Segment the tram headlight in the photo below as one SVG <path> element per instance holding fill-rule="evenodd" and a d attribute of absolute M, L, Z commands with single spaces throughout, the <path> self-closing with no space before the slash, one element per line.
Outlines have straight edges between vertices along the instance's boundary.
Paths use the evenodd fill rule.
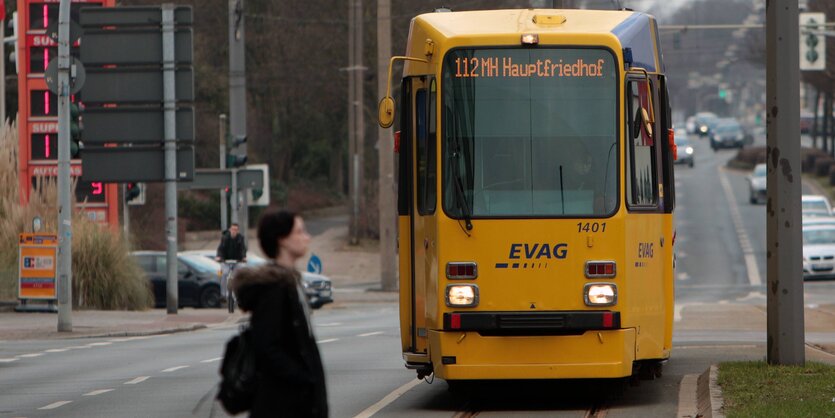
<path fill-rule="evenodd" d="M 445 294 L 446 304 L 449 307 L 474 307 L 478 305 L 479 297 L 478 287 L 473 284 L 457 284 L 453 285 L 447 285 Z"/>
<path fill-rule="evenodd" d="M 584 301 L 587 306 L 614 306 L 617 302 L 617 288 L 615 284 L 609 283 L 587 283 L 584 288 Z"/>

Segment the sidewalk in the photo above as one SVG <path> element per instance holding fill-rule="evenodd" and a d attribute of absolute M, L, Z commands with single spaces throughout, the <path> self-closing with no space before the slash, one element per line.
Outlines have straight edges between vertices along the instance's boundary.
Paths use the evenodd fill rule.
<path fill-rule="evenodd" d="M 13 340 L 88 337 L 99 336 L 130 336 L 189 331 L 214 326 L 234 324 L 246 316 L 238 312 L 230 314 L 224 309 L 179 309 L 177 315 L 168 315 L 165 309 L 156 309 L 144 311 L 91 311 L 79 310 L 72 313 L 73 333 L 57 333 L 57 313 L 18 313 L 11 311 L 15 305 L 3 303 L 0 307 L 0 341 Z M 323 262 L 323 273 L 332 280 L 334 303 L 323 306 L 323 310 L 343 308 L 347 305 L 357 303 L 397 303 L 398 293 L 380 291 L 380 263 L 378 247 L 369 245 L 353 246 L 347 245 L 348 226 L 339 224 L 313 237 L 310 246 L 312 254 L 316 254 Z M 180 250 L 213 250 L 217 247 L 219 235 L 217 231 L 186 233 L 186 241 Z M 248 232 L 249 251 L 262 256 L 254 229 Z M 341 214 L 325 212 L 321 217 L 330 223 Z M 317 222 L 317 217 L 311 216 L 308 222 Z M 299 264 L 299 269 L 307 266 Z"/>

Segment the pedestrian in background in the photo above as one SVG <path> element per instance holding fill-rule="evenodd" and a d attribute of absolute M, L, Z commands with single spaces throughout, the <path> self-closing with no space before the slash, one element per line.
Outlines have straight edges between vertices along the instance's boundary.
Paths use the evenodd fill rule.
<path fill-rule="evenodd" d="M 296 262 L 307 253 L 311 237 L 306 231 L 301 217 L 291 212 L 272 210 L 261 216 L 258 227 L 258 237 L 263 252 L 272 261 L 258 268 L 239 270 L 231 286 L 241 308 L 251 313 L 250 324 L 255 355 L 255 364 L 258 371 L 257 388 L 253 407 L 250 411 L 250 417 L 326 417 L 328 413 L 327 399 L 323 366 L 312 328 L 309 309 L 301 280 L 301 275 L 295 266 Z"/>
<path fill-rule="evenodd" d="M 223 232 L 219 246 L 218 246 L 215 259 L 222 264 L 221 287 L 221 296 L 227 299 L 228 279 L 237 264 L 237 263 L 246 262 L 247 247 L 243 236 L 239 232 L 239 225 L 236 223 L 232 223 L 228 230 Z M 233 261 L 231 267 L 226 261 Z"/>

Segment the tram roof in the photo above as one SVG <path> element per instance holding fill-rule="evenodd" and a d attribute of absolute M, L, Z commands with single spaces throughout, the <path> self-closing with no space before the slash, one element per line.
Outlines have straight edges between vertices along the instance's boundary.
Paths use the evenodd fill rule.
<path fill-rule="evenodd" d="M 567 9 L 507 9 L 505 10 L 492 10 L 426 13 L 415 17 L 416 23 L 430 27 L 444 38 L 506 36 L 526 33 L 597 34 L 611 34 L 617 37 L 623 47 L 632 48 L 635 64 L 654 72 L 660 63 L 656 30 L 653 17 L 644 13 L 629 11 Z M 563 16 L 566 20 L 560 24 L 544 24 L 534 22 L 534 16 Z"/>
<path fill-rule="evenodd" d="M 417 19 L 423 20 L 446 37 L 507 34 L 518 34 L 531 32 L 542 33 L 611 33 L 618 26 L 634 15 L 642 15 L 642 13 L 625 11 L 565 9 L 509 9 L 507 10 L 492 10 L 449 12 L 437 12 L 418 15 Z M 565 16 L 565 22 L 558 25 L 539 24 L 534 22 L 534 16 Z"/>

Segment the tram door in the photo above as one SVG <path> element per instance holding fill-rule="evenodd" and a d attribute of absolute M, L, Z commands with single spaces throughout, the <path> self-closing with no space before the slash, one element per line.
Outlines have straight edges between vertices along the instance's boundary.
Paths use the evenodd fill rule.
<path fill-rule="evenodd" d="M 429 75 L 408 78 L 404 90 L 410 97 L 408 109 L 409 115 L 407 139 L 411 154 L 412 170 L 410 213 L 411 231 L 411 251 L 412 255 L 411 270 L 412 278 L 410 291 L 412 298 L 411 342 L 412 352 L 426 353 L 428 342 L 427 317 L 433 312 L 437 312 L 436 302 L 437 298 L 437 223 L 435 218 L 437 203 L 437 138 L 436 97 L 437 92 L 435 79 Z"/>

